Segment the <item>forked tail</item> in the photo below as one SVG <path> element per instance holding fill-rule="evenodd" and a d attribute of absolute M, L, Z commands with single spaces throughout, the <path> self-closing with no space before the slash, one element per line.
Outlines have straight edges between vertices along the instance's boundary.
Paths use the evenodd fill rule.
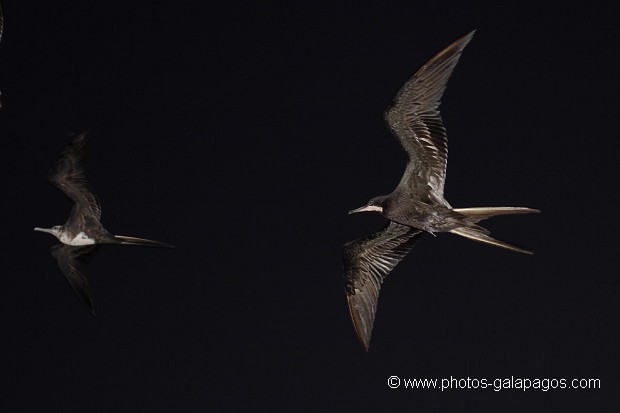
<path fill-rule="evenodd" d="M 534 213 L 540 213 L 540 210 L 524 207 L 475 207 L 471 208 L 455 208 L 453 210 L 469 218 L 474 222 L 478 222 L 482 220 L 496 216 L 505 215 L 510 215 Z"/>
<path fill-rule="evenodd" d="M 174 246 L 169 244 L 151 240 L 134 237 L 115 235 L 114 237 L 118 240 L 121 245 L 127 245 L 146 246 L 159 247 L 170 248 L 174 248 Z"/>
<path fill-rule="evenodd" d="M 453 210 L 465 216 L 475 223 L 494 216 L 533 213 L 539 213 L 539 210 L 525 207 L 477 207 L 473 208 L 457 208 Z M 510 250 L 527 254 L 533 254 L 533 252 L 490 237 L 489 232 L 481 227 L 475 226 L 463 227 L 455 228 L 449 232 L 477 241 L 504 248 Z"/>

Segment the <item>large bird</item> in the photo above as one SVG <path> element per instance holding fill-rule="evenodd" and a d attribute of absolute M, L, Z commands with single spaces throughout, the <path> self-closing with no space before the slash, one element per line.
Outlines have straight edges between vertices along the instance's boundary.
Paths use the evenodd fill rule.
<path fill-rule="evenodd" d="M 343 250 L 345 273 L 345 289 L 352 321 L 358 338 L 367 351 L 369 346 L 376 311 L 378 296 L 383 280 L 411 249 L 416 241 L 425 233 L 450 232 L 474 240 L 530 255 L 529 251 L 492 238 L 487 230 L 477 224 L 481 220 L 499 215 L 538 213 L 539 210 L 523 207 L 496 207 L 452 208 L 443 196 L 447 162 L 447 135 L 440 116 L 439 105 L 448 80 L 463 50 L 474 35 L 473 31 L 449 45 L 426 63 L 404 84 L 384 114 L 384 118 L 390 130 L 397 138 L 409 157 L 405 171 L 397 187 L 389 194 L 373 198 L 365 205 L 348 213 L 377 211 L 390 220 L 386 228 L 380 231 L 345 244 Z"/>

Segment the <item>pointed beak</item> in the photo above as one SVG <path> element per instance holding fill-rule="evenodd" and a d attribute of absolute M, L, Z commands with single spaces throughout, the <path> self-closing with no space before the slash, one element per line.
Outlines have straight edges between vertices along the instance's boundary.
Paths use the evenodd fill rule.
<path fill-rule="evenodd" d="M 355 209 L 349 211 L 348 214 L 350 214 L 362 212 L 370 212 L 372 211 L 381 212 L 383 211 L 382 207 L 377 206 L 373 205 L 365 205 L 365 206 Z"/>
<path fill-rule="evenodd" d="M 54 233 L 50 229 L 35 227 L 34 230 L 35 231 L 45 232 L 48 233 L 52 234 Z"/>

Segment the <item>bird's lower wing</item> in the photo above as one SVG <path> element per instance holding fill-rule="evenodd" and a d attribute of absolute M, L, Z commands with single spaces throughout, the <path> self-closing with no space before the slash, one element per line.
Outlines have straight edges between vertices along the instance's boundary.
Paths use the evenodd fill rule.
<path fill-rule="evenodd" d="M 98 251 L 98 247 L 90 245 L 85 247 L 78 247 L 61 244 L 52 247 L 50 251 L 53 257 L 57 262 L 59 268 L 72 288 L 76 295 L 88 310 L 94 315 L 94 307 L 90 288 L 84 273 L 84 267 L 89 259 Z"/>
<path fill-rule="evenodd" d="M 345 287 L 350 313 L 357 336 L 367 351 L 368 349 L 375 317 L 379 293 L 383 280 L 400 261 L 405 257 L 419 237 L 423 234 L 420 230 L 392 222 L 384 229 L 369 235 L 347 243 L 343 246 L 343 254 L 345 275 Z"/>

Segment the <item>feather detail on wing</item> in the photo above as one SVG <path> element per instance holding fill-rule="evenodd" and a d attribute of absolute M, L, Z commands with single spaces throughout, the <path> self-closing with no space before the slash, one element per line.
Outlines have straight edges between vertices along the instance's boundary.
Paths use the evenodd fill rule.
<path fill-rule="evenodd" d="M 367 351 L 369 346 L 377 305 L 379 293 L 383 280 L 412 248 L 415 242 L 423 233 L 419 230 L 390 221 L 388 226 L 382 230 L 350 242 L 346 243 L 343 248 L 343 253 L 345 276 L 345 287 L 350 313 L 357 336 Z"/>
<path fill-rule="evenodd" d="M 85 145 L 86 131 L 76 137 L 57 158 L 54 163 L 48 174 L 48 180 L 64 193 L 81 208 L 89 207 L 99 220 L 101 216 L 101 205 L 94 191 L 86 179 L 83 163 L 83 159 L 85 155 Z"/>
<path fill-rule="evenodd" d="M 72 288 L 76 295 L 88 310 L 94 315 L 94 307 L 90 288 L 84 273 L 84 267 L 89 260 L 98 251 L 98 247 L 94 246 L 78 247 L 61 244 L 57 244 L 52 247 L 50 251 L 53 257 L 57 262 L 59 268 Z"/>
<path fill-rule="evenodd" d="M 447 163 L 447 135 L 440 116 L 439 107 L 447 82 L 455 67 L 463 50 L 474 35 L 474 30 L 454 42 L 437 54 L 416 72 L 402 87 L 397 94 L 391 106 L 386 109 L 384 116 L 389 128 L 398 139 L 410 158 L 408 165 L 399 186 L 404 186 L 409 190 L 413 190 L 423 198 L 431 198 L 442 202 Z"/>

